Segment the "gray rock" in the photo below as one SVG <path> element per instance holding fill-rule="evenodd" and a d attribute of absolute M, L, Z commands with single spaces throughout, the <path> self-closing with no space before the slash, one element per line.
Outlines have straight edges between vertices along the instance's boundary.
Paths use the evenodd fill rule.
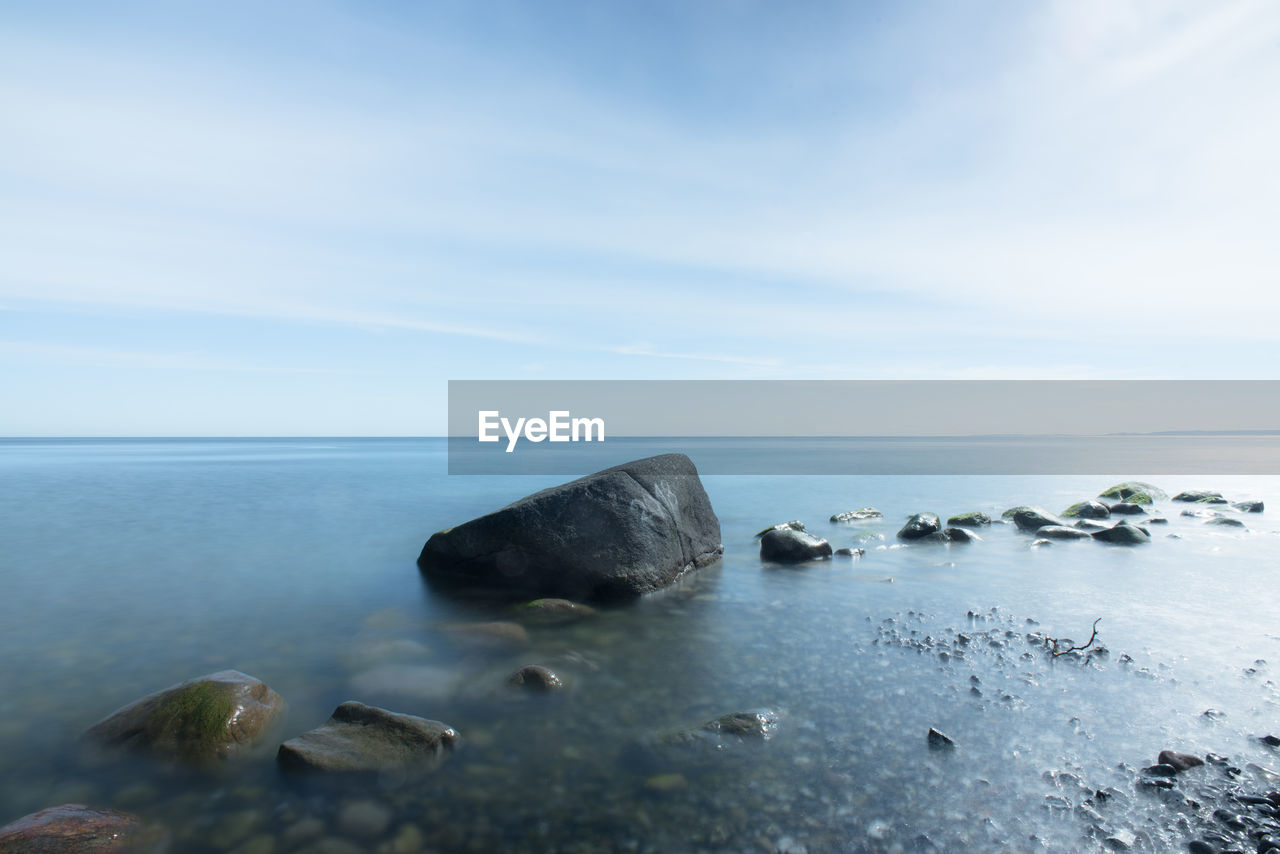
<path fill-rule="evenodd" d="M 760 553 L 762 559 L 781 563 L 796 563 L 828 557 L 832 556 L 832 547 L 828 541 L 817 537 L 807 532 L 788 529 L 780 529 L 767 532 L 760 540 L 761 548 Z"/>
<path fill-rule="evenodd" d="M 578 621 L 595 615 L 597 610 L 587 605 L 558 598 L 542 598 L 511 607 L 511 614 L 523 622 L 535 625 L 560 625 Z"/>
<path fill-rule="evenodd" d="M 830 522 L 845 522 L 866 520 L 869 519 L 882 518 L 883 513 L 877 509 L 872 507 L 865 507 L 860 509 L 835 514 L 830 517 Z"/>
<path fill-rule="evenodd" d="M 972 511 L 955 515 L 951 517 L 947 520 L 947 526 L 954 527 L 977 528 L 991 525 L 991 520 L 987 513 L 979 511 Z"/>
<path fill-rule="evenodd" d="M 1252 513 L 1260 513 L 1264 512 L 1264 502 L 1259 500 L 1257 501 L 1242 501 L 1231 504 L 1234 508 L 1243 512 Z"/>
<path fill-rule="evenodd" d="M 1123 520 L 1112 527 L 1091 533 L 1092 537 L 1097 540 L 1118 545 L 1135 545 L 1150 542 L 1149 532 L 1142 528 L 1133 525 Z"/>
<path fill-rule="evenodd" d="M 285 770 L 351 773 L 409 770 L 430 770 L 454 744 L 458 737 L 455 730 L 440 722 L 393 712 L 352 701 L 340 704 L 326 723 L 282 744 L 276 757 Z"/>
<path fill-rule="evenodd" d="M 89 728 L 83 736 L 89 743 L 108 748 L 149 753 L 189 762 L 202 762 L 227 758 L 259 743 L 285 711 L 286 705 L 281 697 L 260 680 L 235 670 L 225 670 L 186 681 L 146 696 L 118 710 Z"/>
<path fill-rule="evenodd" d="M 948 527 L 942 532 L 948 541 L 958 543 L 980 542 L 982 538 L 975 533 L 962 527 Z"/>
<path fill-rule="evenodd" d="M 1108 506 L 1098 501 L 1086 500 L 1075 504 L 1065 510 L 1061 515 L 1065 518 L 1090 519 L 1096 519 L 1109 518 L 1111 511 Z"/>
<path fill-rule="evenodd" d="M 1020 507 L 1013 509 L 1010 517 L 1016 526 L 1024 532 L 1033 533 L 1043 527 L 1048 526 L 1055 526 L 1068 527 L 1068 523 L 1062 519 L 1050 513 L 1039 507 Z"/>
<path fill-rule="evenodd" d="M 780 713 L 772 709 L 758 709 L 750 711 L 725 714 L 706 722 L 695 728 L 669 731 L 659 736 L 658 743 L 668 745 L 683 745 L 706 744 L 721 747 L 748 740 L 767 741 L 775 735 L 781 719 Z"/>
<path fill-rule="evenodd" d="M 1241 520 L 1223 516 L 1219 516 L 1207 520 L 1205 524 L 1227 527 L 1246 528 L 1245 524 Z"/>
<path fill-rule="evenodd" d="M 513 687 L 524 689 L 531 692 L 540 692 L 544 693 L 558 690 L 563 688 L 563 683 L 556 673 L 545 667 L 538 665 L 528 665 L 519 669 L 508 677 L 507 684 Z"/>
<path fill-rule="evenodd" d="M 1112 515 L 1145 515 L 1146 511 L 1142 505 L 1132 502 L 1119 502 L 1109 506 L 1109 510 Z"/>
<path fill-rule="evenodd" d="M 844 547 L 842 548 L 835 549 L 834 556 L 856 558 L 860 558 L 865 555 L 865 550 L 860 548 L 854 548 Z"/>
<path fill-rule="evenodd" d="M 907 522 L 897 533 L 898 539 L 909 540 L 919 540 L 931 534 L 941 532 L 941 522 L 936 514 L 926 512 L 914 515 Z"/>
<path fill-rule="evenodd" d="M 1063 540 L 1084 539 L 1090 539 L 1091 535 L 1088 531 L 1075 527 L 1069 527 L 1052 525 L 1048 525 L 1039 529 L 1034 533 L 1037 537 L 1042 538 Z"/>
<path fill-rule="evenodd" d="M 1170 766 L 1179 772 L 1195 767 L 1201 766 L 1205 764 L 1204 760 L 1197 756 L 1165 749 L 1158 754 L 1157 764 Z"/>
<path fill-rule="evenodd" d="M 417 560 L 428 580 L 442 588 L 521 598 L 554 597 L 584 600 L 628 598 L 665 587 L 687 572 L 716 560 L 722 552 L 720 525 L 692 462 L 683 454 L 666 454 L 624 464 L 527 496 L 502 509 L 431 536 Z"/>
<path fill-rule="evenodd" d="M 798 520 L 794 520 L 773 525 L 760 531 L 755 534 L 755 538 L 759 539 L 771 531 L 788 529 L 800 531 L 806 530 L 804 523 Z"/>
<path fill-rule="evenodd" d="M 1105 529 L 1109 526 L 1093 520 L 1085 519 L 1080 519 L 1075 522 L 1073 527 L 1087 532 L 1091 532 Z"/>
<path fill-rule="evenodd" d="M 1181 502 L 1211 504 L 1228 504 L 1227 500 L 1218 492 L 1194 490 L 1190 490 L 1181 492 L 1174 496 L 1173 501 Z"/>
<path fill-rule="evenodd" d="M 1137 839 L 1136 834 L 1129 830 L 1125 829 L 1121 829 L 1104 839 L 1104 843 L 1113 850 L 1124 851 L 1132 849 L 1136 843 Z"/>

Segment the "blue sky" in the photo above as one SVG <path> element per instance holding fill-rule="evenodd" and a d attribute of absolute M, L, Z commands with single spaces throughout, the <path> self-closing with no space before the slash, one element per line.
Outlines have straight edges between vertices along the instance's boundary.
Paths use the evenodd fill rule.
<path fill-rule="evenodd" d="M 447 379 L 624 379 L 1277 378 L 1280 281 L 1280 6 L 1268 0 L 918 3 L 316 3 L 6 3 L 0 15 L 0 435 L 418 435 L 443 433 Z"/>

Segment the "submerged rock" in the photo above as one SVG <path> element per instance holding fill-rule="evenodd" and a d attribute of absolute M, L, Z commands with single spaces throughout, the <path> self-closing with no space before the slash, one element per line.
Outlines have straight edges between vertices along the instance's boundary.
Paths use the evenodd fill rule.
<path fill-rule="evenodd" d="M 844 547 L 837 549 L 833 552 L 834 556 L 844 557 L 859 558 L 865 555 L 865 550 L 861 548 L 854 548 Z"/>
<path fill-rule="evenodd" d="M 1260 513 L 1264 512 L 1264 502 L 1259 500 L 1257 501 L 1242 501 L 1233 503 L 1231 506 L 1238 510 L 1248 513 Z"/>
<path fill-rule="evenodd" d="M 1241 520 L 1224 516 L 1219 516 L 1208 519 L 1205 524 L 1227 527 L 1245 528 L 1246 526 Z"/>
<path fill-rule="evenodd" d="M 1009 517 L 1019 529 L 1025 532 L 1032 533 L 1046 526 L 1068 527 L 1068 522 L 1050 513 L 1039 507 L 1025 506 L 1011 509 Z"/>
<path fill-rule="evenodd" d="M 542 598 L 514 606 L 510 612 L 524 622 L 539 625 L 559 625 L 576 621 L 596 615 L 596 610 L 588 605 L 558 598 Z"/>
<path fill-rule="evenodd" d="M 947 525 L 953 527 L 977 528 L 991 525 L 991 520 L 988 514 L 980 511 L 972 511 L 955 515 L 947 519 Z"/>
<path fill-rule="evenodd" d="M 162 845 L 164 833 L 156 828 L 145 828 L 138 817 L 117 810 L 91 807 L 81 804 L 69 803 L 45 809 L 18 819 L 0 829 L 0 854 L 119 854 L 151 851 Z"/>
<path fill-rule="evenodd" d="M 858 521 L 877 518 L 882 518 L 883 513 L 877 509 L 872 507 L 865 507 L 860 509 L 836 514 L 830 517 L 830 522 L 841 522 Z"/>
<path fill-rule="evenodd" d="M 1109 526 L 1093 520 L 1087 519 L 1078 519 L 1072 527 L 1088 532 L 1091 532 L 1105 529 Z"/>
<path fill-rule="evenodd" d="M 478 650 L 520 649 L 528 645 L 530 641 L 529 634 L 525 627 L 515 622 L 503 620 L 479 623 L 447 625 L 442 628 L 453 640 L 463 646 Z"/>
<path fill-rule="evenodd" d="M 790 529 L 779 529 L 767 532 L 760 540 L 760 553 L 762 559 L 782 563 L 797 563 L 832 556 L 832 547 L 828 541 L 817 537 L 807 532 Z"/>
<path fill-rule="evenodd" d="M 398 713 L 352 701 L 340 704 L 326 723 L 282 744 L 277 755 L 278 762 L 285 770 L 354 773 L 366 773 L 397 770 L 428 770 L 453 746 L 459 736 L 454 729 L 440 722 Z"/>
<path fill-rule="evenodd" d="M 535 598 L 545 596 L 585 600 L 628 598 L 665 587 L 687 572 L 713 562 L 722 552 L 720 525 L 692 462 L 684 454 L 666 454 L 627 463 L 530 495 L 499 510 L 435 534 L 426 542 L 417 563 L 430 582 L 449 589 L 511 597 Z"/>
<path fill-rule="evenodd" d="M 1111 513 L 1111 509 L 1100 501 L 1087 500 L 1074 504 L 1060 514 L 1065 518 L 1088 519 L 1097 519 L 1108 518 Z"/>
<path fill-rule="evenodd" d="M 1174 496 L 1172 500 L 1179 502 L 1211 504 L 1228 504 L 1227 500 L 1218 492 L 1195 490 L 1190 490 L 1181 492 Z"/>
<path fill-rule="evenodd" d="M 561 689 L 564 683 L 554 672 L 547 668 L 539 665 L 526 665 L 507 677 L 507 685 L 535 692 L 548 692 Z"/>
<path fill-rule="evenodd" d="M 1113 504 L 1109 508 L 1111 515 L 1145 515 L 1146 511 L 1143 505 L 1133 502 L 1126 501 Z"/>
<path fill-rule="evenodd" d="M 1091 539 L 1091 534 L 1087 531 L 1076 527 L 1072 527 L 1049 525 L 1038 529 L 1035 533 L 1036 536 L 1042 538 L 1063 540 L 1084 539 Z"/>
<path fill-rule="evenodd" d="M 1097 540 L 1118 545 L 1135 545 L 1150 542 L 1150 534 L 1144 529 L 1133 525 L 1123 520 L 1112 527 L 1091 533 L 1092 537 Z"/>
<path fill-rule="evenodd" d="M 1152 504 L 1156 500 L 1167 500 L 1167 493 L 1148 483 L 1133 481 L 1117 484 L 1099 494 L 1098 498 L 1115 499 L 1142 504 Z"/>
<path fill-rule="evenodd" d="M 83 736 L 88 742 L 107 747 L 149 753 L 185 761 L 204 761 L 226 758 L 257 743 L 284 712 L 286 705 L 283 699 L 260 680 L 235 670 L 225 670 L 181 683 L 144 697 L 118 710 L 88 729 Z"/>
<path fill-rule="evenodd" d="M 939 518 L 936 514 L 926 512 L 917 514 L 911 517 L 907 522 L 897 533 L 897 538 L 905 540 L 919 540 L 931 534 L 941 532 L 941 524 Z"/>
<path fill-rule="evenodd" d="M 756 533 L 754 538 L 759 539 L 770 532 L 777 530 L 793 530 L 802 531 L 806 530 L 804 523 L 798 520 L 791 521 L 775 524 Z"/>
<path fill-rule="evenodd" d="M 733 741 L 751 740 L 766 741 L 775 736 L 781 717 L 777 711 L 770 709 L 758 709 L 752 711 L 729 713 L 706 722 L 696 728 L 671 731 L 659 736 L 659 744 L 694 744 L 708 742 L 723 744 L 727 735 Z"/>

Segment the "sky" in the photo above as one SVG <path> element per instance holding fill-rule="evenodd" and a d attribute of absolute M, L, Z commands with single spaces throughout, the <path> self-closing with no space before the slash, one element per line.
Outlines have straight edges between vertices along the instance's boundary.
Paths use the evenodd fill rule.
<path fill-rule="evenodd" d="M 1277 379 L 1280 305 L 1280 5 L 1268 0 L 979 0 L 975 2 L 512 2 L 6 2 L 0 10 L 0 435 L 442 435 L 449 379 Z"/>

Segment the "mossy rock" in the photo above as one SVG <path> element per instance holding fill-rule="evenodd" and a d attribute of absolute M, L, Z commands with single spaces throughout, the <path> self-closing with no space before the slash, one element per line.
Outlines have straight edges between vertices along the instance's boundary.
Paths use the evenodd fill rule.
<path fill-rule="evenodd" d="M 972 511 L 952 516 L 947 521 L 948 527 L 976 528 L 991 525 L 991 520 L 988 514 L 980 511 Z"/>
<path fill-rule="evenodd" d="M 1174 496 L 1173 500 L 1179 502 L 1209 504 L 1227 504 L 1228 502 L 1221 494 L 1217 492 L 1197 490 L 1191 490 L 1182 492 Z"/>
<path fill-rule="evenodd" d="M 279 720 L 286 707 L 282 698 L 259 680 L 238 671 L 227 670 L 190 680 L 142 698 L 120 709 L 87 730 L 84 739 L 99 746 L 148 753 L 189 762 L 201 762 L 226 758 L 260 743 L 273 724 Z"/>
<path fill-rule="evenodd" d="M 1157 487 L 1145 482 L 1130 481 L 1117 484 L 1100 493 L 1098 497 L 1103 498 L 1141 504 L 1152 504 L 1156 500 L 1168 500 L 1169 496 Z"/>
<path fill-rule="evenodd" d="M 1061 513 L 1062 517 L 1067 518 L 1093 519 L 1108 518 L 1111 512 L 1107 505 L 1097 501 L 1088 500 L 1075 503 Z"/>

